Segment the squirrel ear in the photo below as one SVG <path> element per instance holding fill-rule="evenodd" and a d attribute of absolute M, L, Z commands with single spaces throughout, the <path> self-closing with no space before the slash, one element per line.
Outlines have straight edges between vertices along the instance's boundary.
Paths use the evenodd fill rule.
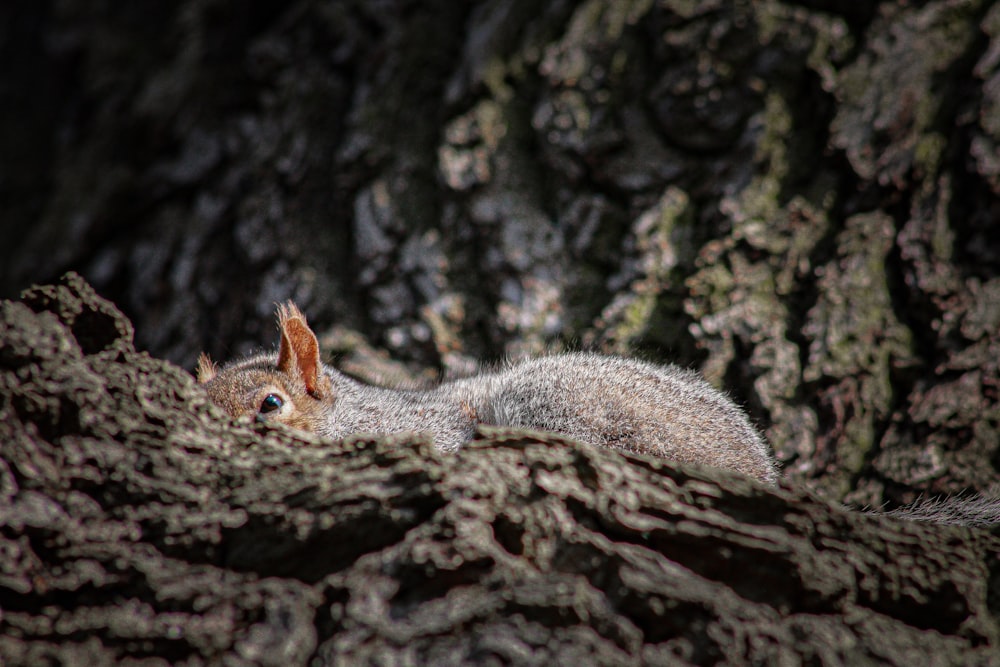
<path fill-rule="evenodd" d="M 217 373 L 217 369 L 215 364 L 204 351 L 199 356 L 198 360 L 196 377 L 198 383 L 205 384 L 214 378 Z"/>
<path fill-rule="evenodd" d="M 323 372 L 318 341 L 315 335 L 307 325 L 305 315 L 290 301 L 278 306 L 278 319 L 280 334 L 280 341 L 277 367 L 279 371 L 299 376 L 304 383 L 309 394 L 316 398 L 322 398 L 329 388 L 329 381 Z"/>

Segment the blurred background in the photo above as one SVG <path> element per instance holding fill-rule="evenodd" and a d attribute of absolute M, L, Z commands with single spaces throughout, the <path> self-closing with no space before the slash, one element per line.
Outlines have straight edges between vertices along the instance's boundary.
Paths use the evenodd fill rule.
<path fill-rule="evenodd" d="M 1000 4 L 974 0 L 921 2 L 608 0 L 587 1 L 311 0 L 240 3 L 223 0 L 7 0 L 0 10 L 0 297 L 14 299 L 23 288 L 75 269 L 134 320 L 137 347 L 191 369 L 201 349 L 222 360 L 274 343 L 274 302 L 292 298 L 307 312 L 332 361 L 372 381 L 452 377 L 507 358 L 563 349 L 596 349 L 696 367 L 745 406 L 772 443 L 787 475 L 832 498 L 871 506 L 972 489 L 1000 490 Z"/>

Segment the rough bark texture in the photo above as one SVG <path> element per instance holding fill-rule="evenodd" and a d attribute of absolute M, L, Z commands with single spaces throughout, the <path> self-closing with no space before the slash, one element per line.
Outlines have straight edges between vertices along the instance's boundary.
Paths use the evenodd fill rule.
<path fill-rule="evenodd" d="M 3 308 L 4 502 L 18 502 L 0 559 L 12 573 L 0 592 L 5 651 L 73 650 L 102 656 L 159 655 L 174 663 L 191 654 L 300 661 L 309 653 L 443 650 L 487 662 L 494 651 L 523 650 L 523 662 L 599 644 L 619 657 L 663 649 L 701 663 L 799 648 L 818 662 L 877 660 L 892 643 L 925 658 L 934 646 L 982 663 L 996 645 L 997 594 L 986 603 L 990 537 L 838 514 L 787 489 L 774 496 L 730 482 L 696 482 L 667 468 L 519 436 L 441 460 L 426 449 L 359 443 L 351 450 L 219 425 L 185 374 L 157 358 L 191 369 L 201 349 L 223 359 L 273 342 L 273 302 L 295 298 L 342 369 L 381 382 L 466 373 L 478 362 L 566 347 L 588 347 L 693 365 L 744 402 L 774 447 L 789 480 L 830 500 L 877 506 L 972 489 L 1000 494 L 1000 6 L 986 0 L 881 3 L 805 0 L 801 2 L 333 0 L 287 2 L 15 0 L 0 7 L 0 297 L 77 270 L 134 323 L 135 354 L 129 321 L 81 287 L 45 288 Z M 325 552 L 333 559 L 308 575 L 279 571 Z M 649 521 L 652 546 L 634 538 L 631 520 Z M 498 644 L 475 645 L 472 630 L 489 625 Z M 548 580 L 572 581 L 552 603 Z M 668 593 L 647 591 L 647 565 Z M 468 540 L 457 529 L 468 492 Z"/>
<path fill-rule="evenodd" d="M 261 430 L 229 425 L 185 371 L 132 349 L 130 322 L 76 276 L 0 304 L 0 386 L 0 653 L 5 665 L 204 664 L 250 665 L 353 664 L 656 664 L 997 665 L 1000 646 L 1000 537 L 984 531 L 920 524 L 843 511 L 787 485 L 774 491 L 721 471 L 681 469 L 657 459 L 633 458 L 540 434 L 490 430 L 456 456 L 441 455 L 420 439 L 318 441 L 283 430 Z"/>
<path fill-rule="evenodd" d="M 133 319 L 139 348 L 190 368 L 200 349 L 225 358 L 271 341 L 273 303 L 294 296 L 338 352 L 371 345 L 425 373 L 465 373 L 479 361 L 567 346 L 598 348 L 695 365 L 749 406 L 791 475 L 833 498 L 872 505 L 970 489 L 997 489 L 1000 465 L 1000 152 L 1000 8 L 985 0 L 916 3 L 597 1 L 586 2 L 343 0 L 234 4 L 205 0 L 115 3 L 10 2 L 1 7 L 0 186 L 5 243 L 0 245 L 0 285 L 6 296 L 76 269 Z"/>

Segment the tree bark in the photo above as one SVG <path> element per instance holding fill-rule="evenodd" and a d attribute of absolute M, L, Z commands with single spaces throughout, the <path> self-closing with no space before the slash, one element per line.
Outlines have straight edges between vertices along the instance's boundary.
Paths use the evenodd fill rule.
<path fill-rule="evenodd" d="M 994 228 L 1000 192 L 999 8 L 984 0 L 914 3 L 610 1 L 535 3 L 516 0 L 255 3 L 253 8 L 204 0 L 100 6 L 81 0 L 46 3 L 17 0 L 0 7 L 4 86 L 0 86 L 0 188 L 6 244 L 0 244 L 2 297 L 76 269 L 135 321 L 138 347 L 190 369 L 202 349 L 224 359 L 270 341 L 273 302 L 294 298 L 324 331 L 328 350 L 383 349 L 421 377 L 467 373 L 480 361 L 580 346 L 695 365 L 749 407 L 791 477 L 832 498 L 860 504 L 908 503 L 919 495 L 1000 489 L 1000 242 Z"/>
<path fill-rule="evenodd" d="M 778 493 L 741 492 L 716 474 L 691 473 L 708 496 L 765 504 L 769 523 L 813 546 L 836 586 L 759 612 L 778 638 L 753 644 L 735 625 L 711 625 L 712 611 L 739 591 L 680 606 L 707 632 L 670 646 L 692 662 L 711 661 L 711 650 L 777 651 L 827 638 L 876 659 L 884 644 L 935 657 L 926 642 L 965 647 L 982 663 L 995 643 L 996 592 L 984 602 L 950 579 L 979 568 L 975 585 L 1000 585 L 984 534 L 898 524 L 834 511 L 801 489 L 831 501 L 890 508 L 926 496 L 977 490 L 1000 495 L 1000 6 L 985 0 L 884 3 L 824 0 L 752 2 L 340 0 L 230 4 L 209 0 L 96 2 L 13 0 L 0 6 L 0 297 L 13 298 L 32 284 L 50 284 L 7 308 L 0 352 L 4 365 L 4 498 L 20 503 L 3 532 L 18 609 L 0 592 L 3 622 L 28 624 L 4 637 L 8 649 L 93 651 L 105 657 L 206 655 L 219 642 L 251 662 L 280 624 L 308 607 L 315 639 L 290 639 L 295 660 L 349 636 L 342 653 L 406 646 L 402 594 L 375 592 L 361 617 L 357 584 L 319 584 L 367 553 L 371 581 L 383 581 L 374 563 L 453 503 L 454 471 L 420 491 L 388 485 L 386 499 L 425 493 L 428 505 L 382 523 L 384 543 L 358 545 L 353 535 L 325 574 L 287 576 L 226 565 L 240 520 L 275 562 L 309 568 L 282 548 L 334 521 L 313 492 L 294 485 L 343 458 L 399 481 L 402 470 L 493 470 L 505 452 L 544 452 L 573 462 L 526 468 L 529 480 L 578 476 L 577 465 L 643 470 L 660 488 L 691 487 L 666 469 L 524 435 L 504 446 L 493 433 L 455 459 L 439 459 L 424 445 L 357 444 L 356 453 L 279 434 L 220 426 L 184 373 L 159 359 L 190 369 L 202 349 L 223 360 L 273 342 L 273 303 L 293 297 L 308 315 L 329 358 L 347 372 L 377 382 L 430 382 L 509 357 L 580 346 L 696 367 L 746 407 L 774 447 L 788 482 Z M 616 598 L 614 576 L 578 574 L 593 587 L 552 608 L 496 599 L 505 584 L 482 595 L 512 624 L 492 634 L 532 653 L 557 626 L 536 620 L 537 609 L 559 608 L 569 630 L 586 618 L 623 619 L 655 595 Z M 613 526 L 556 493 L 551 526 L 505 528 L 540 549 L 571 549 L 566 525 Z M 114 600 L 134 600 L 199 622 L 182 628 L 148 625 L 166 645 L 115 628 L 146 618 L 142 609 L 115 611 Z M 614 637 L 623 656 L 657 632 L 608 620 L 588 638 Z M 870 547 L 879 557 L 841 558 L 838 549 L 878 543 L 867 530 L 927 541 L 928 547 Z M 271 481 L 301 489 L 306 507 L 286 511 L 285 496 L 257 503 L 243 495 Z M 132 545 L 182 574 L 150 584 L 146 569 L 114 554 Z M 721 561 L 684 541 L 691 563 L 662 543 L 653 548 L 714 585 L 696 566 Z M 225 601 L 204 609 L 193 591 L 217 575 Z M 933 609 L 951 624 L 938 636 L 911 628 L 939 628 L 902 611 Z M 941 580 L 909 569 L 913 558 L 950 563 Z M 930 591 L 954 590 L 970 626 L 936 605 L 950 596 Z M 705 528 L 707 545 L 725 545 L 748 572 L 750 555 Z M 75 282 L 51 286 L 67 270 L 78 271 L 112 306 Z M 540 591 L 550 573 L 528 555 L 534 578 L 518 590 Z M 790 612 L 818 596 L 837 612 Z M 704 525 L 665 512 L 670 532 Z M 58 523 L 59 530 L 18 524 L 20 515 Z M 517 496 L 524 517 L 549 505 Z M 198 561 L 185 528 L 214 556 Z M 200 524 L 196 518 L 202 501 L 220 509 Z M 437 572 L 437 550 L 413 557 Z M 592 645 L 563 633 L 562 650 Z M 76 553 L 102 534 L 98 556 Z M 452 590 L 475 570 L 456 566 Z M 846 647 L 815 661 L 855 658 Z M 936 547 L 955 538 L 954 556 Z"/>
<path fill-rule="evenodd" d="M 546 434 L 484 428 L 475 442 L 455 455 L 443 455 L 417 436 L 327 442 L 291 430 L 231 424 L 185 371 L 133 349 L 131 323 L 75 274 L 57 284 L 33 288 L 20 300 L 0 303 L 0 383 L 0 653 L 6 665 L 201 664 L 291 665 L 320 664 L 802 664 L 995 665 L 1000 647 L 1000 537 L 987 531 L 910 522 L 846 511 L 787 484 L 773 490 L 738 475 L 594 448 Z"/>
<path fill-rule="evenodd" d="M 834 497 L 873 504 L 998 485 L 998 236 L 991 231 L 1000 192 L 995 57 L 1000 13 L 990 2 L 934 2 L 911 6 L 824 2 L 688 6 L 684 2 L 480 3 L 257 3 L 252 11 L 195 0 L 174 4 L 148 2 L 99 11 L 74 0 L 58 4 L 16 3 L 7 6 L 8 99 L 2 187 L 8 243 L 1 251 L 6 293 L 76 268 L 134 317 L 140 348 L 190 367 L 201 348 L 225 356 L 262 344 L 274 301 L 294 297 L 317 320 L 349 328 L 416 366 L 460 373 L 487 359 L 579 344 L 698 365 L 750 406 L 791 475 Z"/>

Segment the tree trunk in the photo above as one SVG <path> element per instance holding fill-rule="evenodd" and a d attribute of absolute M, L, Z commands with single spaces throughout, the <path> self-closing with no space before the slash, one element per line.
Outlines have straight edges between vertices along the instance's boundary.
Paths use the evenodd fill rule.
<path fill-rule="evenodd" d="M 1000 647 L 1000 538 L 985 531 L 910 522 L 844 511 L 787 484 L 775 490 L 734 474 L 599 449 L 543 434 L 489 428 L 457 455 L 443 455 L 419 437 L 355 438 L 335 444 L 287 430 L 231 425 L 186 372 L 133 349 L 131 323 L 76 275 L 57 285 L 33 288 L 20 302 L 3 301 L 0 424 L 0 653 L 6 665 L 201 664 L 486 664 L 912 664 L 995 665 Z"/>
<path fill-rule="evenodd" d="M 348 661 L 366 650 L 419 650 L 450 637 L 455 654 L 486 662 L 497 646 L 474 644 L 472 630 L 506 618 L 485 638 L 529 661 L 546 651 L 584 650 L 610 638 L 618 657 L 663 649 L 697 662 L 788 650 L 815 662 L 877 660 L 883 648 L 987 663 L 996 638 L 998 572 L 989 535 L 845 514 L 805 496 L 875 508 L 974 489 L 1000 496 L 1000 7 L 986 0 L 899 3 L 769 0 L 760 2 L 303 0 L 292 2 L 9 0 L 0 11 L 0 297 L 77 270 L 113 307 L 76 282 L 33 291 L 26 308 L 8 302 L 0 347 L 4 373 L 3 498 L 19 507 L 4 517 L 0 604 L 6 649 L 153 656 L 180 663 L 185 655 L 275 656 L 288 636 L 289 662 L 336 647 Z M 377 382 L 430 381 L 513 356 L 581 346 L 695 367 L 746 406 L 773 446 L 788 482 L 776 495 L 712 473 L 690 473 L 522 434 L 506 445 L 496 433 L 451 460 L 418 445 L 357 443 L 355 451 L 227 427 L 173 363 L 190 370 L 202 349 L 223 360 L 273 342 L 273 305 L 292 297 L 309 316 L 327 355 L 345 371 Z M 509 479 L 484 471 L 461 522 L 449 514 L 463 483 L 452 471 L 494 470 L 530 454 Z M 661 577 L 693 572 L 700 582 L 676 586 L 685 607 L 640 588 L 646 564 Z M 829 584 L 785 589 L 761 573 L 778 553 L 811 553 L 769 570 L 806 581 L 811 564 Z M 391 483 L 360 482 L 367 510 L 319 511 L 378 469 Z M 414 596 L 439 600 L 442 629 L 408 622 L 431 610 L 384 582 L 405 579 Z M 639 622 L 646 605 L 701 630 Z M 721 624 L 719 609 L 752 604 L 762 613 Z M 734 499 L 763 510 L 719 526 Z M 330 548 L 338 558 L 311 571 L 292 550 L 308 557 Z M 562 578 L 558 604 L 524 601 Z M 321 537 L 345 522 L 357 530 L 338 544 Z M 413 470 L 440 471 L 426 486 L 407 486 Z M 625 505 L 607 505 L 602 489 L 626 488 Z M 725 577 L 764 582 L 759 598 Z M 646 532 L 617 525 L 655 513 Z M 656 512 L 643 508 L 662 494 L 675 499 Z M 477 550 L 455 540 L 468 524 Z M 768 537 L 741 537 L 748 520 Z M 514 497 L 516 479 L 540 491 Z M 808 655 L 823 641 L 841 648 Z M 69 333 L 44 313 L 57 310 Z"/>

